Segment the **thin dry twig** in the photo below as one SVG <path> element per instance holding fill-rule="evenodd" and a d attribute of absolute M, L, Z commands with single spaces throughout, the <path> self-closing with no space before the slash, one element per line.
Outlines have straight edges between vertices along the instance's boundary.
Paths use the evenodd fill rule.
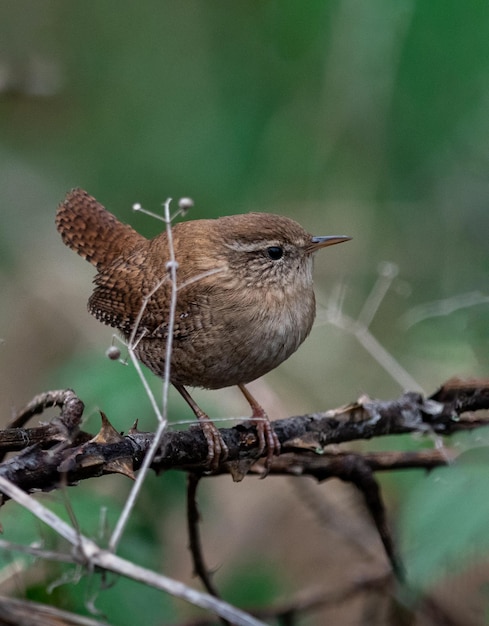
<path fill-rule="evenodd" d="M 287 626 L 297 623 L 300 618 L 311 612 L 332 607 L 338 607 L 363 593 L 370 592 L 381 594 L 388 594 L 394 601 L 393 580 L 391 572 L 372 573 L 368 576 L 357 577 L 340 589 L 334 589 L 316 588 L 299 592 L 290 599 L 269 607 L 249 611 L 258 618 L 265 620 L 276 620 L 279 624 Z M 185 622 L 179 626 L 213 626 L 213 622 L 205 618 Z"/>
<path fill-rule="evenodd" d="M 126 500 L 109 542 L 109 549 L 115 551 L 123 533 L 140 492 L 151 464 L 166 430 L 168 422 L 167 414 L 171 357 L 173 345 L 173 333 L 177 300 L 177 271 L 178 265 L 175 258 L 171 225 L 170 210 L 170 197 L 164 204 L 166 231 L 168 240 L 170 259 L 167 265 L 168 276 L 170 280 L 171 288 L 168 327 L 165 350 L 165 375 L 163 385 L 162 410 L 160 411 L 144 376 L 134 351 L 134 345 L 130 341 L 129 354 L 149 397 L 158 420 L 158 426 L 152 443 L 143 461 L 141 468 L 134 485 Z M 161 286 L 166 278 L 158 283 L 150 294 L 144 301 L 139 314 L 139 318 L 134 326 L 133 333 L 136 333 L 144 311 L 151 297 Z"/>
<path fill-rule="evenodd" d="M 167 592 L 192 604 L 211 611 L 239 626 L 265 626 L 262 622 L 253 618 L 244 612 L 219 599 L 193 589 L 178 581 L 146 569 L 119 557 L 111 552 L 100 548 L 95 542 L 78 532 L 47 508 L 6 479 L 0 475 L 0 491 L 15 501 L 53 529 L 58 534 L 68 541 L 73 547 L 73 561 L 92 569 L 96 567 L 109 571 Z"/>
<path fill-rule="evenodd" d="M 221 597 L 216 587 L 213 582 L 210 571 L 205 564 L 203 553 L 202 544 L 199 530 L 200 514 L 198 510 L 197 499 L 196 495 L 201 476 L 189 472 L 187 483 L 187 525 L 189 540 L 189 547 L 194 567 L 195 574 L 199 577 L 208 593 L 217 598 Z M 222 626 L 231 626 L 227 620 L 221 618 Z"/>
<path fill-rule="evenodd" d="M 340 284 L 330 298 L 325 299 L 328 303 L 323 316 L 324 321 L 352 335 L 358 342 L 397 383 L 403 388 L 423 393 L 423 389 L 418 383 L 386 349 L 375 337 L 371 332 L 369 328 L 375 316 L 398 273 L 398 268 L 394 263 L 384 262 L 379 265 L 377 278 L 366 300 L 362 309 L 356 319 L 345 314 L 343 310 L 344 288 Z"/>
<path fill-rule="evenodd" d="M 109 626 L 104 620 L 104 622 L 59 609 L 52 606 L 31 601 L 0 596 L 0 623 L 4 626 L 14 626 L 32 624 L 39 626 Z"/>

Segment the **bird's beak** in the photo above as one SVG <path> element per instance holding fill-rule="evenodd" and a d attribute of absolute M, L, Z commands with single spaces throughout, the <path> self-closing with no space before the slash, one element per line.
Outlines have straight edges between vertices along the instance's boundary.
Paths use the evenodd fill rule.
<path fill-rule="evenodd" d="M 352 239 L 348 236 L 335 236 L 313 236 L 310 243 L 307 247 L 307 252 L 312 253 L 319 249 L 324 247 L 333 245 L 347 241 Z"/>

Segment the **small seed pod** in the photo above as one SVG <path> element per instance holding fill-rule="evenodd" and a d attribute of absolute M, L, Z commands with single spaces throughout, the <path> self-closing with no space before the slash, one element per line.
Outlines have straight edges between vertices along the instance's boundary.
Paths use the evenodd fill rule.
<path fill-rule="evenodd" d="M 111 345 L 106 351 L 106 355 L 109 359 L 113 360 L 117 360 L 120 358 L 121 354 L 120 350 L 117 346 Z"/>
<path fill-rule="evenodd" d="M 178 204 L 179 209 L 181 214 L 184 215 L 194 206 L 194 200 L 188 197 L 184 197 L 179 199 Z"/>

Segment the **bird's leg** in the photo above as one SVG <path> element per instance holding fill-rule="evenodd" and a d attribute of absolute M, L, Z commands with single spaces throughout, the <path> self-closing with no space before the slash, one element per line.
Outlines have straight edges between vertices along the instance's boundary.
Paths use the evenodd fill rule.
<path fill-rule="evenodd" d="M 259 451 L 261 455 L 266 449 L 265 468 L 268 474 L 273 456 L 280 453 L 281 446 L 278 438 L 273 429 L 267 414 L 261 406 L 251 394 L 244 384 L 239 384 L 238 387 L 248 402 L 252 410 L 251 422 L 254 424 L 257 430 L 259 445 Z"/>
<path fill-rule="evenodd" d="M 186 401 L 189 405 L 200 423 L 204 435 L 208 445 L 208 454 L 207 461 L 211 470 L 216 470 L 221 462 L 222 462 L 228 457 L 228 449 L 219 431 L 207 414 L 203 412 L 193 399 L 187 390 L 184 386 L 174 384 L 175 387 Z"/>

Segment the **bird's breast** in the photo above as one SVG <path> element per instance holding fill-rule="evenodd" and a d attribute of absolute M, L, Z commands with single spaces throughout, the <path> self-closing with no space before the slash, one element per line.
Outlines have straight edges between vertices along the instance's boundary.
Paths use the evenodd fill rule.
<path fill-rule="evenodd" d="M 272 370 L 294 353 L 310 332 L 315 314 L 314 294 L 311 288 L 291 302 L 283 292 L 277 293 L 243 294 L 232 302 L 225 298 L 210 297 L 191 310 L 177 313 L 177 325 L 180 331 L 174 337 L 171 373 L 172 383 L 209 388 L 219 388 L 249 382 Z M 146 357 L 153 352 L 150 345 L 141 345 Z M 142 360 L 148 364 L 148 359 L 141 355 Z M 160 359 L 159 370 L 164 365 Z M 154 358 L 150 358 L 154 370 Z"/>

